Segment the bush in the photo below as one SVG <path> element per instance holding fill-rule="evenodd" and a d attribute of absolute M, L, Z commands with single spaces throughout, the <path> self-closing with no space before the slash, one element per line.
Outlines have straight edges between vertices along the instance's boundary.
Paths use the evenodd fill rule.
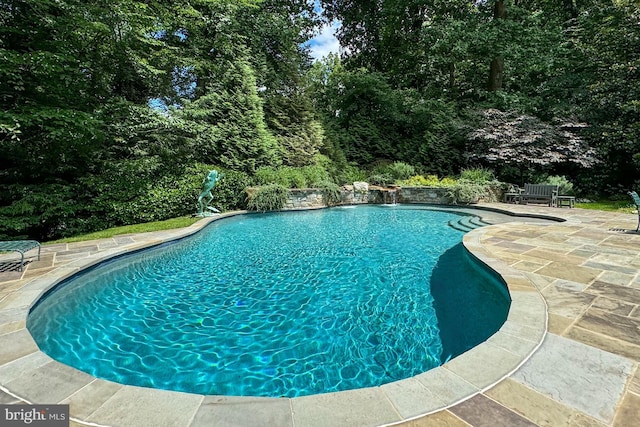
<path fill-rule="evenodd" d="M 369 176 L 368 181 L 370 184 L 385 187 L 389 184 L 393 183 L 394 181 L 391 175 L 387 173 L 383 174 L 377 174 Z"/>
<path fill-rule="evenodd" d="M 463 204 L 476 203 L 488 193 L 488 185 L 483 183 L 473 181 L 466 179 L 460 179 L 451 186 L 447 192 L 447 196 L 451 198 L 454 204 Z"/>
<path fill-rule="evenodd" d="M 223 176 L 214 188 L 212 192 L 213 198 L 212 204 L 223 211 L 234 210 L 245 210 L 247 205 L 245 189 L 250 185 L 250 179 L 247 173 L 239 171 L 228 171 L 222 170 Z"/>
<path fill-rule="evenodd" d="M 367 181 L 367 173 L 355 165 L 349 164 L 342 167 L 336 167 L 333 177 L 335 182 L 340 185 L 347 184 L 353 184 L 354 182 Z"/>
<path fill-rule="evenodd" d="M 463 169 L 460 175 L 460 179 L 479 183 L 484 183 L 492 181 L 495 179 L 494 173 L 490 169 L 482 168 Z"/>
<path fill-rule="evenodd" d="M 0 240 L 28 239 L 47 240 L 69 233 L 75 233 L 85 231 L 85 226 L 82 219 L 86 214 L 86 209 L 77 201 L 78 193 L 82 189 L 77 186 L 54 184 L 26 185 L 15 184 L 10 186 L 0 185 Z"/>
<path fill-rule="evenodd" d="M 407 179 L 396 181 L 396 185 L 397 184 L 401 186 L 412 187 L 417 187 L 421 186 L 428 187 L 442 187 L 441 182 L 437 175 L 429 175 L 425 177 L 421 175 L 414 175 Z"/>
<path fill-rule="evenodd" d="M 268 166 L 266 167 L 262 167 L 256 170 L 255 175 L 255 183 L 258 185 L 263 185 L 272 184 L 277 182 L 277 173 L 275 168 Z"/>
<path fill-rule="evenodd" d="M 415 175 L 415 168 L 408 164 L 401 162 L 395 162 L 387 167 L 387 173 L 389 173 L 394 181 L 403 180 L 407 179 L 414 175 Z"/>
<path fill-rule="evenodd" d="M 389 164 L 379 164 L 374 167 L 370 172 L 370 176 L 390 176 L 390 184 L 399 180 L 404 180 L 409 178 L 415 174 L 415 168 L 408 164 L 401 162 L 396 162 Z"/>
<path fill-rule="evenodd" d="M 457 181 L 455 179 L 448 177 L 444 177 L 440 182 L 440 186 L 445 187 L 450 187 L 456 184 Z"/>
<path fill-rule="evenodd" d="M 304 174 L 302 170 L 297 168 L 289 167 L 282 167 L 277 170 L 277 183 L 287 188 L 307 188 L 307 182 Z"/>
<path fill-rule="evenodd" d="M 260 185 L 279 184 L 286 188 L 304 188 L 327 179 L 327 174 L 321 166 L 308 166 L 300 168 L 288 167 L 283 167 L 276 169 L 272 167 L 262 167 L 257 170 L 255 176 L 255 184 Z"/>
<path fill-rule="evenodd" d="M 318 184 L 318 188 L 322 191 L 323 197 L 326 205 L 331 206 L 338 205 L 341 201 L 341 191 L 340 187 L 336 184 L 330 181 L 325 181 Z"/>
<path fill-rule="evenodd" d="M 544 183 L 552 185 L 558 185 L 559 188 L 558 193 L 560 195 L 575 195 L 573 184 L 564 176 L 550 176 L 546 178 Z"/>
<path fill-rule="evenodd" d="M 310 166 L 301 167 L 301 171 L 304 176 L 306 183 L 309 187 L 319 187 L 323 182 L 329 181 L 329 177 L 328 173 L 325 168 L 319 165 L 310 165 Z"/>
<path fill-rule="evenodd" d="M 249 210 L 262 212 L 282 209 L 286 204 L 289 194 L 289 189 L 279 184 L 271 184 L 253 189 L 248 192 L 248 200 L 247 207 Z"/>

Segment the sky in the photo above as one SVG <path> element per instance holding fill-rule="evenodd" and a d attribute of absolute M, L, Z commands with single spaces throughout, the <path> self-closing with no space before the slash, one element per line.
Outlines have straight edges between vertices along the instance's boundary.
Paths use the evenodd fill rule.
<path fill-rule="evenodd" d="M 310 49 L 312 58 L 319 60 L 331 53 L 339 53 L 339 43 L 335 36 L 335 32 L 340 26 L 340 22 L 335 20 L 330 23 L 326 23 L 321 29 L 320 33 L 306 44 Z M 322 14 L 323 10 L 319 0 L 314 0 L 314 10 L 318 15 Z"/>
<path fill-rule="evenodd" d="M 337 28 L 339 28 L 339 23 L 334 21 L 333 23 L 324 25 L 318 35 L 309 41 L 308 45 L 311 51 L 311 55 L 315 60 L 319 60 L 331 53 L 339 53 L 339 43 L 334 34 Z"/>

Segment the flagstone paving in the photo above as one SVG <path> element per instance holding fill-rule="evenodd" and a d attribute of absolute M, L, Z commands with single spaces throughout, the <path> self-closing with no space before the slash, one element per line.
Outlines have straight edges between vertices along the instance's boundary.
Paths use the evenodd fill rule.
<path fill-rule="evenodd" d="M 476 257 L 501 274 L 507 284 L 513 301 L 506 324 L 486 342 L 440 367 L 415 377 L 374 388 L 290 399 L 248 398 L 204 396 L 127 386 L 97 379 L 54 361 L 40 352 L 25 326 L 29 308 L 49 287 L 80 270 L 109 257 L 195 233 L 210 220 L 204 220 L 185 229 L 125 236 L 80 243 L 43 245 L 41 260 L 29 262 L 23 272 L 0 268 L 0 403 L 70 403 L 73 425 L 156 426 L 352 426 L 399 425 L 408 427 L 429 426 L 635 426 L 640 418 L 640 234 L 634 233 L 638 216 L 597 211 L 495 203 L 478 207 L 530 216 L 551 216 L 565 222 L 533 223 L 514 217 L 513 221 L 480 228 L 465 235 L 464 244 Z"/>

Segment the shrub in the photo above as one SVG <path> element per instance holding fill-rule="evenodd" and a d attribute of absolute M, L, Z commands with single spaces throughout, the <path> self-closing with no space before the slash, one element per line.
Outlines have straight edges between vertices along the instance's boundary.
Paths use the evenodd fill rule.
<path fill-rule="evenodd" d="M 558 193 L 561 195 L 575 195 L 573 184 L 564 176 L 550 176 L 545 179 L 545 184 L 558 185 L 559 188 Z"/>
<path fill-rule="evenodd" d="M 495 178 L 494 174 L 492 170 L 479 167 L 481 168 L 477 168 L 465 169 L 461 171 L 460 178 L 462 180 L 467 180 L 473 182 L 481 183 L 493 181 Z"/>
<path fill-rule="evenodd" d="M 287 188 L 307 188 L 307 182 L 304 174 L 302 170 L 298 168 L 288 167 L 282 167 L 277 170 L 277 178 L 276 183 L 277 183 Z"/>
<path fill-rule="evenodd" d="M 446 177 L 440 180 L 437 175 L 427 175 L 426 177 L 421 175 L 414 175 L 408 179 L 397 181 L 396 183 L 401 186 L 410 187 L 422 186 L 427 187 L 449 187 L 455 184 L 456 180 L 452 178 Z"/>
<path fill-rule="evenodd" d="M 212 191 L 213 199 L 212 204 L 223 211 L 234 210 L 241 210 L 246 209 L 246 201 L 245 190 L 250 184 L 250 179 L 247 173 L 239 171 L 229 171 L 221 170 L 224 175 L 216 185 Z"/>
<path fill-rule="evenodd" d="M 440 181 L 440 185 L 443 187 L 450 187 L 456 184 L 456 180 L 447 176 Z"/>
<path fill-rule="evenodd" d="M 414 175 L 415 175 L 415 168 L 408 164 L 401 162 L 395 162 L 386 168 L 387 173 L 391 175 L 391 176 L 394 181 L 403 180 L 407 179 Z"/>
<path fill-rule="evenodd" d="M 402 162 L 386 163 L 381 162 L 376 165 L 370 172 L 370 176 L 389 176 L 391 179 L 390 183 L 400 180 L 404 180 L 409 178 L 415 174 L 415 168 L 408 164 Z"/>
<path fill-rule="evenodd" d="M 275 183 L 277 182 L 277 173 L 275 168 L 268 166 L 262 167 L 256 170 L 255 175 L 255 181 L 257 185 L 265 185 Z"/>
<path fill-rule="evenodd" d="M 309 187 L 317 187 L 324 182 L 329 181 L 329 176 L 325 168 L 319 165 L 310 165 L 310 166 L 301 167 L 301 171 L 304 176 L 306 183 Z"/>
<path fill-rule="evenodd" d="M 436 175 L 429 175 L 425 177 L 421 175 L 415 175 L 409 178 L 395 182 L 401 186 L 414 187 L 418 186 L 433 187 L 440 187 L 442 186 L 440 181 Z"/>
<path fill-rule="evenodd" d="M 322 192 L 325 203 L 329 206 L 338 205 L 341 201 L 341 191 L 340 187 L 336 184 L 330 181 L 324 181 L 320 183 L 319 182 L 318 187 Z"/>
<path fill-rule="evenodd" d="M 476 203 L 487 194 L 488 189 L 488 185 L 483 183 L 473 181 L 466 179 L 460 179 L 450 186 L 447 192 L 447 196 L 451 198 L 454 204 L 463 204 Z"/>
<path fill-rule="evenodd" d="M 367 173 L 355 165 L 349 164 L 342 167 L 337 167 L 334 173 L 334 181 L 338 184 L 353 184 L 354 182 L 365 181 L 367 180 Z"/>
<path fill-rule="evenodd" d="M 263 212 L 268 211 L 279 210 L 284 207 L 288 198 L 289 192 L 287 188 L 279 184 L 271 184 L 253 189 L 248 192 L 248 199 L 247 208 L 250 210 Z"/>
<path fill-rule="evenodd" d="M 256 184 L 261 185 L 278 184 L 288 188 L 306 188 L 311 181 L 306 178 L 308 176 L 317 182 L 321 182 L 323 177 L 322 172 L 327 173 L 319 166 L 310 166 L 302 168 L 284 167 L 276 169 L 272 167 L 263 167 L 256 170 L 255 179 Z"/>
<path fill-rule="evenodd" d="M 368 181 L 370 184 L 385 187 L 389 184 L 393 183 L 393 179 L 391 175 L 387 173 L 383 174 L 377 174 L 369 176 Z"/>

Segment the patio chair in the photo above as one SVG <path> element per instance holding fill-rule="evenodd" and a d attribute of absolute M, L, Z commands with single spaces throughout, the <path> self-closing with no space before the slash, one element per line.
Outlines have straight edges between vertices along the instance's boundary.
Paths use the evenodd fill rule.
<path fill-rule="evenodd" d="M 640 196 L 634 191 L 627 192 L 632 198 L 638 210 L 638 225 L 636 231 L 637 233 L 640 229 Z"/>
<path fill-rule="evenodd" d="M 21 258 L 19 271 L 23 271 L 25 263 L 25 253 L 30 250 L 36 248 L 38 249 L 37 259 L 40 260 L 41 245 L 38 241 L 32 240 L 23 240 L 19 241 L 0 241 L 0 252 L 16 252 L 20 253 Z"/>

